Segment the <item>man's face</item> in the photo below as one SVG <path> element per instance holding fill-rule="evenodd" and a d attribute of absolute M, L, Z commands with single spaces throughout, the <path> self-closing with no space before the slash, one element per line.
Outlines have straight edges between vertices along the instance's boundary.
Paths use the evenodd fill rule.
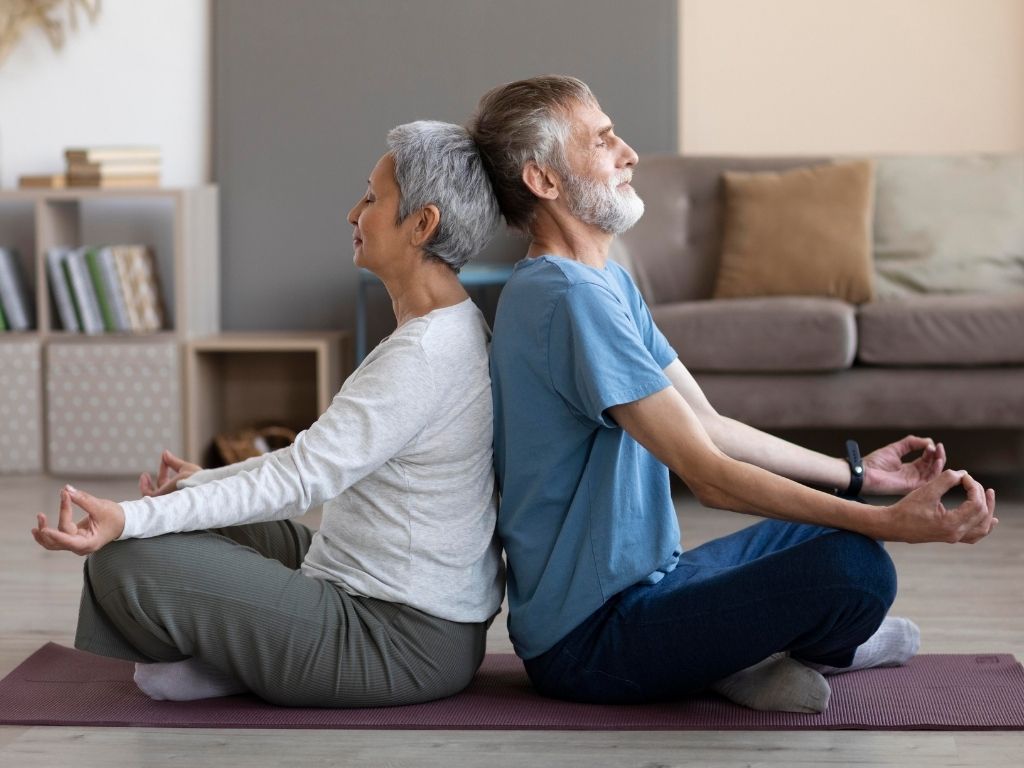
<path fill-rule="evenodd" d="M 639 158 L 629 145 L 615 134 L 613 125 L 597 104 L 580 104 L 576 105 L 570 115 L 571 133 L 566 151 L 568 171 L 563 180 L 567 206 L 571 214 L 580 220 L 610 234 L 619 234 L 629 229 L 643 215 L 644 205 L 630 184 L 633 169 Z"/>

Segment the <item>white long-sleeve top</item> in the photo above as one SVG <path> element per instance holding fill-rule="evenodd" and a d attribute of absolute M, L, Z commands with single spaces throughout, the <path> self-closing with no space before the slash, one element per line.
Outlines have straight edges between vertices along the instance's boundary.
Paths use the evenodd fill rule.
<path fill-rule="evenodd" d="M 327 411 L 289 447 L 223 468 L 204 470 L 181 482 L 174 493 L 120 503 L 125 513 L 124 539 L 295 517 L 322 503 L 324 516 L 301 568 L 306 575 L 335 582 L 349 593 L 408 605 L 440 618 L 461 622 L 485 621 L 498 611 L 504 591 L 504 572 L 495 531 L 496 499 L 492 461 L 492 404 L 488 366 L 486 321 L 469 299 L 407 322 L 373 350 L 337 393 Z"/>

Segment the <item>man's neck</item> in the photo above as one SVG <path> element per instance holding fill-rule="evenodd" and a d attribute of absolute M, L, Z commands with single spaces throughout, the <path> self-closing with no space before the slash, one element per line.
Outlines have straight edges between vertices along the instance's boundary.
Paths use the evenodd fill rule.
<path fill-rule="evenodd" d="M 540 209 L 530 231 L 532 240 L 527 255 L 531 258 L 549 254 L 571 259 L 596 268 L 604 268 L 613 236 L 575 218 L 557 216 L 552 216 L 548 211 Z"/>

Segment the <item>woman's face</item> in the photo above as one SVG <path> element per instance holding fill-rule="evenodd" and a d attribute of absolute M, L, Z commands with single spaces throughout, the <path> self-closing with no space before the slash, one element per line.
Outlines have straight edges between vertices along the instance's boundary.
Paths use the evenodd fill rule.
<path fill-rule="evenodd" d="M 399 255 L 409 243 L 398 222 L 399 200 L 400 191 L 394 175 L 394 162 L 391 154 L 384 154 L 371 171 L 366 193 L 348 214 L 348 220 L 354 227 L 353 235 L 354 255 L 353 260 L 356 265 L 380 274 L 380 268 Z"/>

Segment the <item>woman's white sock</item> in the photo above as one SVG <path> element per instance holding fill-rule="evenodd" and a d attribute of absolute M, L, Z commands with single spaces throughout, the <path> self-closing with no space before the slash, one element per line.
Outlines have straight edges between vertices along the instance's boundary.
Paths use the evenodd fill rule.
<path fill-rule="evenodd" d="M 193 657 L 181 661 L 173 662 L 163 662 L 135 665 L 134 680 L 140 689 L 151 698 L 157 700 L 185 701 L 233 695 L 246 692 L 246 686 L 233 677 L 201 661 L 197 658 Z"/>
<path fill-rule="evenodd" d="M 917 625 L 909 619 L 898 617 L 886 617 L 874 635 L 856 649 L 853 661 L 849 667 L 835 667 L 807 663 L 810 667 L 824 674 L 835 674 L 876 667 L 900 666 L 910 660 L 918 651 L 920 644 L 920 631 Z"/>

